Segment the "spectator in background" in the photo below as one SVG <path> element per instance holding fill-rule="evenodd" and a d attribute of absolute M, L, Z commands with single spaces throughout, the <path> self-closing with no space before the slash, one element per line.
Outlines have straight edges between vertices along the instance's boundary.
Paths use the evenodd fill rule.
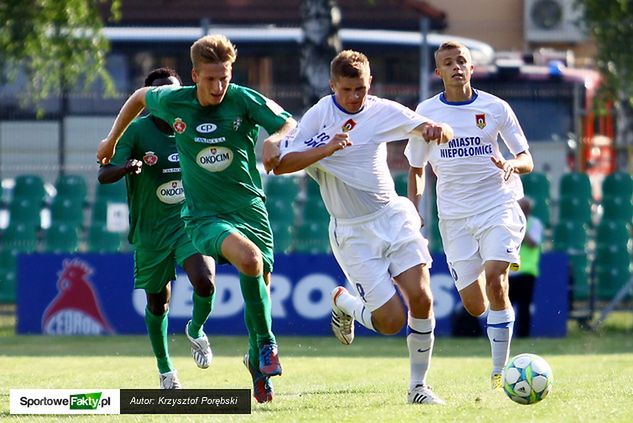
<path fill-rule="evenodd" d="M 533 201 L 528 197 L 517 200 L 527 220 L 527 226 L 525 236 L 521 245 L 520 252 L 520 256 L 521 266 L 519 271 L 515 272 L 511 272 L 509 282 L 509 294 L 512 304 L 517 308 L 516 329 L 516 335 L 519 337 L 528 337 L 530 333 L 531 321 L 531 313 L 530 309 L 533 297 L 535 282 L 539 275 L 539 266 L 541 251 L 541 247 L 543 236 L 543 226 L 540 220 L 536 217 L 531 215 L 533 205 Z"/>

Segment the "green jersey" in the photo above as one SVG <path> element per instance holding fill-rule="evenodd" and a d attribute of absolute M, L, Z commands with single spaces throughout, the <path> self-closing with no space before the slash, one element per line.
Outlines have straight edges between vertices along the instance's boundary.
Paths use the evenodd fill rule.
<path fill-rule="evenodd" d="M 230 84 L 223 100 L 219 105 L 201 107 L 196 95 L 196 86 L 177 87 L 165 86 L 157 87 L 149 91 L 146 96 L 147 109 L 154 115 L 166 121 L 174 128 L 177 148 L 179 153 L 184 187 L 187 193 L 183 216 L 189 218 L 209 217 L 228 213 L 249 206 L 259 199 L 265 199 L 255 154 L 255 147 L 258 137 L 260 124 L 269 133 L 275 133 L 291 115 L 274 102 L 251 89 L 234 84 Z"/>
<path fill-rule="evenodd" d="M 155 250 L 164 248 L 174 243 L 180 233 L 184 233 L 184 223 L 180 216 L 184 200 L 184 192 L 181 180 L 180 165 L 173 135 L 166 134 L 158 128 L 150 116 L 146 116 L 134 120 L 127 129 L 117 145 L 115 154 L 111 161 L 112 165 L 122 165 L 129 159 L 136 159 L 143 162 L 140 174 L 127 175 L 126 180 L 130 213 L 130 228 L 128 239 L 136 247 Z"/>

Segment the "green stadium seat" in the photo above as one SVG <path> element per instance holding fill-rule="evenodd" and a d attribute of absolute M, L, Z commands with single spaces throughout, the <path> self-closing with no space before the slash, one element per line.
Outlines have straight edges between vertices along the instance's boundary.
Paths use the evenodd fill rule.
<path fill-rule="evenodd" d="M 612 246 L 617 246 L 620 248 L 630 251 L 632 242 L 631 225 L 626 222 L 619 220 L 614 220 L 602 219 L 596 230 L 596 235 L 595 240 L 597 249 Z"/>
<path fill-rule="evenodd" d="M 298 195 L 300 188 L 296 176 L 279 176 L 269 175 L 266 179 L 264 185 L 264 190 L 267 197 L 269 198 L 294 200 Z"/>
<path fill-rule="evenodd" d="M 86 201 L 87 197 L 87 184 L 83 176 L 70 174 L 60 174 L 55 182 L 55 186 L 57 193 L 55 198 L 66 198 L 78 202 L 83 205 Z"/>
<path fill-rule="evenodd" d="M 95 198 L 95 202 L 96 202 L 102 199 L 105 199 L 116 202 L 127 202 L 127 191 L 124 177 L 122 179 L 114 183 L 108 184 L 97 184 L 96 187 Z"/>
<path fill-rule="evenodd" d="M 327 225 L 316 223 L 307 223 L 305 222 L 297 228 L 294 234 L 293 251 L 299 253 L 315 254 L 324 253 L 329 253 L 330 249 L 328 229 Z"/>
<path fill-rule="evenodd" d="M 527 174 L 521 175 L 521 179 L 523 186 L 525 196 L 529 197 L 535 201 L 550 200 L 550 183 L 546 174 L 537 172 L 532 172 Z"/>
<path fill-rule="evenodd" d="M 302 217 L 304 222 L 312 223 L 325 224 L 326 226 L 329 221 L 330 217 L 325 205 L 320 197 L 316 198 L 312 197 L 307 199 L 304 204 L 303 207 Z"/>
<path fill-rule="evenodd" d="M 560 180 L 559 191 L 561 196 L 575 197 L 580 199 L 584 199 L 590 202 L 593 198 L 590 180 L 586 173 L 576 172 L 563 174 Z"/>
<path fill-rule="evenodd" d="M 44 181 L 42 177 L 38 175 L 28 174 L 20 175 L 15 178 L 15 184 L 13 188 L 12 195 L 12 199 L 28 199 L 37 203 L 41 208 L 41 204 L 44 200 L 46 193 L 44 185 Z"/>
<path fill-rule="evenodd" d="M 402 172 L 395 174 L 393 178 L 396 192 L 400 196 L 407 197 L 408 185 L 408 172 Z"/>
<path fill-rule="evenodd" d="M 9 221 L 11 225 L 21 223 L 32 226 L 35 228 L 41 228 L 41 202 L 33 198 L 21 197 L 17 198 L 13 198 L 9 206 Z"/>
<path fill-rule="evenodd" d="M 595 275 L 596 291 L 598 299 L 606 301 L 611 300 L 630 279 L 631 277 L 631 268 L 606 266 L 596 264 L 594 273 Z"/>
<path fill-rule="evenodd" d="M 75 226 L 76 227 L 83 226 L 84 222 L 84 213 L 83 206 L 84 202 L 81 198 L 61 197 L 58 195 L 53 200 L 50 207 L 51 219 L 52 224 L 63 223 Z"/>
<path fill-rule="evenodd" d="M 16 286 L 17 264 L 17 257 L 18 251 L 10 249 L 0 249 L 0 303 L 15 303 L 16 299 Z"/>
<path fill-rule="evenodd" d="M 631 199 L 633 196 L 633 176 L 625 172 L 619 172 L 621 171 L 607 175 L 602 184 L 602 194 L 603 198 L 608 197 L 618 197 Z"/>
<path fill-rule="evenodd" d="M 595 265 L 598 266 L 623 268 L 628 268 L 632 265 L 631 258 L 631 254 L 626 248 L 622 248 L 622 246 L 613 244 L 615 245 L 603 245 L 596 248 L 595 257 Z"/>
<path fill-rule="evenodd" d="M 626 197 L 622 196 L 603 196 L 602 202 L 603 212 L 603 219 L 614 220 L 621 220 L 628 223 L 633 222 L 633 204 L 631 196 Z"/>
<path fill-rule="evenodd" d="M 591 226 L 592 222 L 591 204 L 589 198 L 580 197 L 569 195 L 564 195 L 560 197 L 559 206 L 559 222 L 572 220 Z"/>
<path fill-rule="evenodd" d="M 590 283 L 590 270 L 589 261 L 586 254 L 583 252 L 581 253 L 568 253 L 572 294 L 575 300 L 587 300 L 590 296 L 591 292 Z"/>
<path fill-rule="evenodd" d="M 553 243 L 552 247 L 554 251 L 562 251 L 570 253 L 586 254 L 586 247 L 588 239 L 586 225 L 579 221 L 569 220 L 562 220 L 554 227 L 553 234 Z"/>
<path fill-rule="evenodd" d="M 532 198 L 534 201 L 534 205 L 532 209 L 532 215 L 538 218 L 545 227 L 549 228 L 551 225 L 551 217 L 550 200 L 546 198 Z"/>
<path fill-rule="evenodd" d="M 294 222 L 294 218 L 295 214 L 293 204 L 293 202 L 289 202 L 285 200 L 268 198 L 266 202 L 266 208 L 268 212 L 269 218 L 271 222 L 291 224 Z"/>
<path fill-rule="evenodd" d="M 88 252 L 101 253 L 110 253 L 124 251 L 122 236 L 120 233 L 107 231 L 105 224 L 101 225 L 94 225 L 90 227 L 87 238 L 88 248 Z"/>
<path fill-rule="evenodd" d="M 321 199 L 320 189 L 319 185 L 310 177 L 306 175 L 304 178 L 306 194 L 306 198 L 308 199 L 317 198 Z"/>
<path fill-rule="evenodd" d="M 284 223 L 283 222 L 276 224 L 271 222 L 271 228 L 273 233 L 274 243 L 274 252 L 277 253 L 286 254 L 291 251 L 293 238 L 292 235 L 292 230 L 293 226 L 291 222 L 289 223 Z"/>
<path fill-rule="evenodd" d="M 57 253 L 72 253 L 78 251 L 79 247 L 79 235 L 78 226 L 64 223 L 53 223 L 47 230 L 44 235 L 44 249 L 46 252 Z"/>
<path fill-rule="evenodd" d="M 14 250 L 18 252 L 32 252 L 36 250 L 38 245 L 38 228 L 30 224 L 20 223 L 10 223 L 4 232 L 2 238 L 2 245 L 3 249 Z"/>

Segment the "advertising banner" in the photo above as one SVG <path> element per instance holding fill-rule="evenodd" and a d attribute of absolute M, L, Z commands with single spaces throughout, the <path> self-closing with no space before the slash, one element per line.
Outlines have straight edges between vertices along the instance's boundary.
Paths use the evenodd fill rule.
<path fill-rule="evenodd" d="M 133 289 L 133 254 L 29 254 L 20 256 L 18 260 L 17 329 L 18 334 L 82 335 L 146 334 L 144 321 L 145 295 L 143 291 Z M 331 293 L 334 287 L 345 284 L 354 292 L 334 258 L 329 255 L 294 255 L 276 256 L 271 293 L 273 317 L 273 329 L 277 335 L 330 336 Z M 565 335 L 568 312 L 568 290 L 567 260 L 564 254 L 546 253 L 541 258 L 542 275 L 535 287 L 531 336 L 561 337 Z M 238 274 L 232 266 L 224 265 L 216 268 L 216 298 L 213 314 L 205 326 L 208 335 L 246 335 L 243 319 L 243 305 Z M 443 255 L 436 255 L 434 259 L 431 276 L 436 322 L 436 335 L 451 335 L 454 312 L 463 309 Z M 191 317 L 192 288 L 185 273 L 180 269 L 177 278 L 173 283 L 169 315 L 169 332 L 182 333 L 187 322 Z M 371 334 L 363 328 L 358 328 L 357 335 Z"/>

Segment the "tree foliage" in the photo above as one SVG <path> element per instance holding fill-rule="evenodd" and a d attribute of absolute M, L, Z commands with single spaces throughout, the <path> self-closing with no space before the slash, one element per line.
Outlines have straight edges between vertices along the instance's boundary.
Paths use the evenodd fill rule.
<path fill-rule="evenodd" d="M 113 91 L 112 82 L 105 68 L 105 62 L 108 45 L 107 39 L 99 32 L 103 25 L 101 10 L 107 9 L 111 18 L 118 19 L 120 8 L 120 0 L 109 2 L 104 0 L 1 0 L 0 5 L 0 76 L 5 81 L 15 79 L 18 73 L 23 73 L 27 83 L 27 98 L 35 104 L 51 95 L 59 93 L 68 87 L 87 86 L 100 79 L 107 91 Z"/>
<path fill-rule="evenodd" d="M 612 98 L 625 97 L 633 104 L 633 50 L 630 45 L 633 40 L 633 1 L 627 0 L 578 0 L 584 7 L 584 19 L 590 32 L 597 44 L 597 66 L 605 78 L 606 85 L 605 87 Z"/>

